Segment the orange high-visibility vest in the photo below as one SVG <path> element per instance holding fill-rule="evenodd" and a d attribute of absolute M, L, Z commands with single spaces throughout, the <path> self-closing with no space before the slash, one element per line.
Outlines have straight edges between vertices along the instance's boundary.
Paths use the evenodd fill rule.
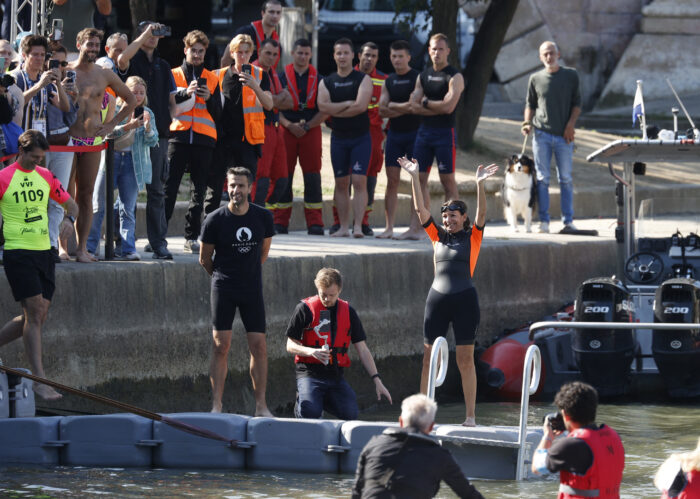
<path fill-rule="evenodd" d="M 242 104 L 244 123 L 245 140 L 252 145 L 260 144 L 264 143 L 265 135 L 264 115 L 262 106 L 257 101 L 256 93 L 248 86 L 242 85 Z M 230 67 L 225 67 L 214 71 L 218 76 L 219 88 L 223 99 L 223 81 L 226 73 Z M 251 66 L 252 74 L 259 84 L 262 80 L 263 76 L 262 69 L 256 66 Z"/>
<path fill-rule="evenodd" d="M 171 123 L 170 128 L 171 131 L 185 131 L 191 128 L 196 133 L 208 136 L 216 140 L 217 138 L 216 126 L 212 118 L 207 109 L 206 101 L 200 97 L 195 96 L 195 104 L 191 110 L 180 114 L 175 117 Z M 172 69 L 172 72 L 176 86 L 180 90 L 188 87 L 189 83 L 185 77 L 181 67 Z M 207 79 L 207 86 L 211 94 L 214 94 L 218 82 L 215 74 L 203 68 L 201 76 Z"/>

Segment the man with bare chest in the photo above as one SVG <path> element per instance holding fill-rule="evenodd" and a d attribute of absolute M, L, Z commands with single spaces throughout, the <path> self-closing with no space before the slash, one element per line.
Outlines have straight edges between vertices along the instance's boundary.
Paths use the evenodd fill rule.
<path fill-rule="evenodd" d="M 103 33 L 95 28 L 85 28 L 77 34 L 76 46 L 79 51 L 79 58 L 71 64 L 71 68 L 76 71 L 76 79 L 78 90 L 78 118 L 69 130 L 74 145 L 83 146 L 100 145 L 115 126 L 133 111 L 137 100 L 128 88 L 114 72 L 96 65 Z M 92 195 L 101 155 L 100 151 L 93 152 L 79 152 L 75 154 L 75 163 L 76 201 L 80 209 L 76 222 L 78 245 L 75 257 L 78 262 L 88 263 L 97 260 L 86 251 L 86 244 L 92 221 Z M 102 110 L 106 87 L 110 87 L 126 103 L 111 121 L 104 123 Z"/>

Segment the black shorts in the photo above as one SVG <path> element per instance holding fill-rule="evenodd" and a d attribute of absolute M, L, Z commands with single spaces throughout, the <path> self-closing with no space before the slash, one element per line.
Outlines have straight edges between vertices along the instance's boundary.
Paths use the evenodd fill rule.
<path fill-rule="evenodd" d="M 437 337 L 447 335 L 449 323 L 452 322 L 456 345 L 473 345 L 480 320 L 480 311 L 476 289 L 472 287 L 465 290 L 451 294 L 443 294 L 431 288 L 426 301 L 424 324 L 424 342 L 431 345 Z"/>
<path fill-rule="evenodd" d="M 257 291 L 253 290 L 246 292 L 229 290 L 224 287 L 211 286 L 211 303 L 212 323 L 214 330 L 221 331 L 231 330 L 237 308 L 239 309 L 242 321 L 246 332 L 250 332 L 265 333 L 266 325 L 264 304 L 262 290 Z"/>
<path fill-rule="evenodd" d="M 5 250 L 3 256 L 5 272 L 15 300 L 20 301 L 34 296 L 41 295 L 50 302 L 55 291 L 55 262 L 50 250 L 33 250 L 15 249 L 13 250 Z"/>

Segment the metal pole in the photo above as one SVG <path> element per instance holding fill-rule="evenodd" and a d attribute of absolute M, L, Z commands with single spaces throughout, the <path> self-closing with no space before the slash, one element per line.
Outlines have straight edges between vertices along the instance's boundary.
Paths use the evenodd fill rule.
<path fill-rule="evenodd" d="M 624 235 L 625 239 L 624 243 L 625 253 L 625 263 L 633 253 L 630 251 L 631 247 L 630 241 L 633 237 L 633 232 L 631 226 L 631 199 L 633 187 L 631 183 L 632 171 L 632 163 L 628 162 L 624 162 L 624 178 L 627 183 L 624 187 Z"/>
<path fill-rule="evenodd" d="M 524 475 L 527 476 L 524 469 L 525 449 L 527 438 L 527 421 L 529 406 L 529 397 L 535 393 L 538 389 L 541 375 L 541 354 L 539 348 L 535 345 L 530 345 L 526 352 L 525 363 L 524 361 L 521 395 L 521 402 L 519 428 L 519 443 L 516 468 L 516 475 L 515 479 L 518 481 L 522 480 Z"/>
<path fill-rule="evenodd" d="M 434 342 L 432 346 L 429 371 L 429 376 L 427 390 L 427 397 L 434 401 L 435 395 L 435 388 L 442 385 L 445 379 L 448 365 L 448 355 L 449 355 L 447 343 L 445 338 L 440 336 Z M 440 363 L 438 368 L 438 362 Z"/>
<path fill-rule="evenodd" d="M 312 33 L 312 38 L 311 42 L 312 46 L 312 62 L 317 68 L 319 63 L 318 60 L 318 20 L 319 0 L 312 0 L 312 24 L 313 28 Z"/>
<path fill-rule="evenodd" d="M 13 42 L 17 37 L 18 32 L 17 31 L 18 11 L 17 13 L 18 7 L 18 0 L 11 0 L 11 12 L 10 14 L 11 18 L 11 22 L 10 41 Z M 6 16 L 8 13 L 5 13 Z"/>
<path fill-rule="evenodd" d="M 114 183 L 113 172 L 114 150 L 114 145 L 112 139 L 107 139 L 107 148 L 103 153 L 105 156 L 105 184 L 106 188 L 105 199 L 105 260 L 114 260 L 114 212 L 113 208 L 114 202 Z"/>

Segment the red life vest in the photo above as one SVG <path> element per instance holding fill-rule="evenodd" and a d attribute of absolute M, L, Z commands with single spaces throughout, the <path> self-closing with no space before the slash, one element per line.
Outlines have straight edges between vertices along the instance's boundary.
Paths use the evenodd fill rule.
<path fill-rule="evenodd" d="M 618 434 L 608 426 L 602 425 L 600 429 L 580 428 L 570 433 L 569 437 L 578 438 L 587 443 L 593 452 L 593 463 L 585 475 L 577 475 L 564 470 L 560 471 L 560 478 L 559 499 L 569 499 L 594 497 L 598 498 L 619 499 L 619 489 L 624 467 L 624 449 Z"/>
<path fill-rule="evenodd" d="M 664 491 L 662 495 L 662 499 L 695 499 L 700 498 L 700 470 L 692 470 L 686 473 L 685 472 L 686 484 L 679 494 L 674 496 L 670 496 L 667 491 Z"/>
<path fill-rule="evenodd" d="M 293 111 L 297 111 L 307 109 L 314 109 L 315 107 L 318 84 L 318 73 L 316 69 L 313 65 L 310 65 L 307 73 L 306 96 L 306 100 L 304 103 L 300 103 L 300 93 L 297 85 L 296 72 L 292 63 L 290 63 L 285 68 L 285 77 L 286 75 L 288 89 L 293 101 Z"/>
<path fill-rule="evenodd" d="M 337 358 L 337 365 L 341 367 L 347 367 L 351 364 L 350 359 L 347 353 L 351 340 L 350 333 L 350 322 L 349 305 L 347 301 L 337 299 L 336 322 L 336 331 L 335 340 L 331 346 L 332 357 L 330 362 L 333 363 Z M 313 318 L 311 324 L 303 331 L 302 344 L 306 346 L 319 348 L 323 346 L 324 342 L 315 332 L 313 328 L 319 325 L 320 317 L 320 312 L 327 309 L 323 306 L 318 296 L 313 296 L 302 300 L 311 310 Z M 319 360 L 311 356 L 303 356 L 295 355 L 295 363 L 302 363 L 321 364 Z"/>
<path fill-rule="evenodd" d="M 256 36 L 256 51 L 259 53 L 261 46 L 262 41 L 266 39 L 265 34 L 263 29 L 262 20 L 258 20 L 250 23 L 254 28 Z M 281 57 L 281 45 L 280 45 L 277 58 L 272 66 L 275 70 Z M 272 33 L 271 38 L 279 43 L 279 36 L 276 28 Z"/>

